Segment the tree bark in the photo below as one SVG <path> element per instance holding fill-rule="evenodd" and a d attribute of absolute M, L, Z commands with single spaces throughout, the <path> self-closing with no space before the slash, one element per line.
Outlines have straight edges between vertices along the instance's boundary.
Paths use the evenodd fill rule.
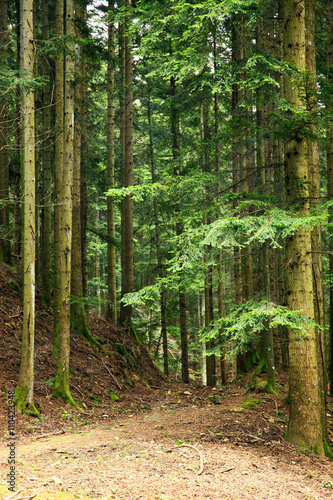
<path fill-rule="evenodd" d="M 328 84 L 333 85 L 333 0 L 328 0 L 327 7 L 327 72 Z M 333 124 L 331 121 L 327 134 L 328 139 L 326 148 L 327 164 L 327 174 L 328 196 L 329 200 L 333 201 Z M 329 289 L 330 297 L 330 371 L 329 375 L 330 385 L 330 394 L 333 395 L 333 285 L 331 281 Z M 331 237 L 329 244 L 329 270 L 330 276 L 333 276 L 333 241 Z M 327 98 L 327 108 L 331 113 L 333 109 L 333 99 L 332 94 L 329 94 Z M 331 210 L 329 222 L 332 226 L 333 223 L 333 210 Z"/>
<path fill-rule="evenodd" d="M 71 328 L 88 341 L 89 343 L 96 344 L 96 342 L 93 338 L 87 324 L 83 298 L 82 261 L 81 194 L 82 136 L 83 108 L 82 103 L 83 99 L 84 73 L 85 60 L 82 52 L 82 48 L 79 43 L 76 50 L 75 73 L 76 77 L 74 97 L 75 116 L 74 137 L 73 185 L 72 190 L 73 205 L 72 222 L 72 245 L 71 268 L 71 305 L 70 310 Z M 76 38 L 81 39 L 83 30 L 86 24 L 86 8 L 81 0 L 75 1 L 76 21 Z"/>
<path fill-rule="evenodd" d="M 287 439 L 291 442 L 324 455 L 327 449 L 327 437 L 325 405 L 325 394 L 321 391 L 323 373 L 318 363 L 316 333 L 314 327 L 306 326 L 307 336 L 301 340 L 290 330 L 289 335 L 289 392 L 290 408 L 287 432 Z M 311 235 L 310 230 L 305 228 L 298 231 L 287 239 L 287 298 L 289 310 L 302 310 L 304 315 L 310 319 L 314 319 L 314 308 L 312 278 Z M 305 138 L 291 135 L 285 145 L 285 162 L 286 200 L 289 206 L 297 203 L 297 209 L 299 216 L 306 216 L 309 212 L 309 194 L 308 190 L 309 170 L 307 160 L 307 144 Z M 291 0 L 284 0 L 284 61 L 294 64 L 299 70 L 304 71 L 306 62 L 305 51 L 305 8 L 304 1 L 295 3 Z M 298 77 L 287 74 L 284 81 L 284 89 L 286 101 L 297 111 L 305 108 L 303 96 L 302 83 Z"/>
<path fill-rule="evenodd" d="M 64 55 L 61 47 L 62 39 L 64 32 L 64 0 L 57 0 L 55 12 L 55 32 L 58 39 L 59 49 L 55 62 L 55 158 L 54 181 L 55 202 L 54 213 L 54 298 L 53 306 L 54 324 L 53 354 L 56 358 L 58 356 L 59 336 L 61 307 L 60 272 L 61 227 L 61 216 L 62 212 L 61 199 L 61 188 L 63 180 L 63 165 L 64 157 L 63 153 L 64 145 Z"/>
<path fill-rule="evenodd" d="M 22 130 L 21 149 L 24 182 L 23 193 L 23 311 L 21 364 L 19 378 L 15 393 L 16 404 L 22 412 L 34 415 L 39 414 L 35 407 L 33 397 L 34 375 L 34 338 L 35 316 L 35 195 L 35 131 L 34 108 L 34 95 L 32 89 L 25 89 L 22 101 Z M 21 7 L 21 69 L 27 81 L 33 79 L 34 63 L 33 10 L 33 0 L 22 0 Z"/>
<path fill-rule="evenodd" d="M 113 16 L 114 10 L 114 2 L 109 0 L 109 7 L 110 17 L 108 21 L 108 45 L 109 55 L 107 79 L 108 77 L 107 88 L 108 97 L 107 138 L 108 147 L 107 156 L 107 167 L 108 189 L 115 188 L 115 134 L 114 130 L 115 124 L 115 84 L 114 71 L 115 59 L 114 36 L 114 20 Z M 116 248 L 113 241 L 108 241 L 107 268 L 108 299 L 107 306 L 107 318 L 112 324 L 117 324 L 117 305 L 116 282 Z M 115 206 L 113 197 L 107 196 L 107 219 L 108 235 L 115 240 Z"/>
<path fill-rule="evenodd" d="M 169 375 L 168 352 L 167 325 L 166 312 L 166 293 L 164 285 L 162 285 L 160 295 L 160 308 L 161 328 L 161 332 L 163 352 L 163 361 L 164 373 L 167 378 Z M 157 258 L 158 275 L 161 280 L 163 277 L 163 267 L 161 249 L 160 230 L 157 201 L 155 197 L 153 200 L 153 210 L 155 229 L 156 248 Z M 155 175 L 155 166 L 154 147 L 152 129 L 151 109 L 150 96 L 148 92 L 147 113 L 148 117 L 149 133 L 150 158 L 151 162 L 151 171 L 152 183 L 156 182 Z"/>
<path fill-rule="evenodd" d="M 43 303 L 49 308 L 51 304 L 51 291 L 52 287 L 51 266 L 51 246 L 52 224 L 52 208 L 51 203 L 52 181 L 52 157 L 51 128 L 51 115 L 52 95 L 50 63 L 49 59 L 44 55 L 42 62 L 43 74 L 49 78 L 43 89 L 43 130 L 44 138 L 42 150 L 42 162 L 43 166 L 42 177 L 42 198 L 41 203 L 42 207 L 41 216 L 41 269 L 42 297 Z M 49 41 L 49 7 L 48 2 L 42 2 L 42 36 L 44 41 Z"/>
<path fill-rule="evenodd" d="M 122 149 L 123 153 L 122 164 L 122 187 L 128 187 L 133 185 L 133 93 L 132 89 L 133 81 L 132 53 L 131 38 L 129 26 L 131 16 L 128 11 L 123 23 L 121 40 L 122 44 L 121 50 L 122 68 L 122 96 L 123 102 L 122 135 Z M 133 292 L 133 198 L 131 194 L 122 199 L 122 227 L 121 238 L 122 250 L 121 254 L 122 274 L 121 296 Z M 132 306 L 121 303 L 120 308 L 120 324 L 130 327 L 132 322 Z M 131 0 L 124 0 L 124 5 L 129 10 L 132 4 Z"/>
<path fill-rule="evenodd" d="M 74 159 L 74 72 L 75 68 L 74 55 L 74 0 L 66 0 L 66 28 L 65 33 L 68 38 L 67 53 L 65 59 L 64 125 L 63 171 L 60 181 L 59 198 L 61 210 L 60 219 L 60 230 L 59 259 L 58 263 L 59 269 L 59 329 L 58 333 L 59 339 L 57 366 L 55 381 L 55 395 L 67 401 L 72 405 L 77 406 L 69 391 L 69 364 L 70 342 L 70 304 L 69 299 L 71 292 L 71 267 L 72 245 L 72 194 Z"/>
<path fill-rule="evenodd" d="M 182 381 L 189 384 L 188 348 L 188 339 L 186 313 L 186 293 L 183 285 L 181 285 L 178 290 L 180 326 L 181 348 L 182 374 Z M 176 94 L 176 82 L 174 77 L 171 77 L 170 81 L 171 87 L 171 125 L 172 147 L 172 152 L 174 164 L 174 176 L 180 176 L 180 171 L 179 157 L 180 155 L 180 135 L 179 114 L 176 108 L 175 102 Z M 174 208 L 176 223 L 176 235 L 179 236 L 183 233 L 183 226 L 181 218 L 180 207 L 179 201 L 176 198 Z"/>

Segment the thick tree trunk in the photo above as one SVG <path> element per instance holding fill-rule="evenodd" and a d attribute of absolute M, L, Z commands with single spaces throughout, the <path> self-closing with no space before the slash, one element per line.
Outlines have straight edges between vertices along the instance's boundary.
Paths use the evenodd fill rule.
<path fill-rule="evenodd" d="M 0 96 L 0 173 L 1 171 L 0 180 L 0 260 L 11 265 L 11 251 L 9 233 L 9 172 L 8 131 L 7 121 L 8 119 L 8 105 L 4 96 Z M 0 3 L 0 63 L 2 67 L 7 67 L 7 61 L 7 2 L 3 0 Z"/>
<path fill-rule="evenodd" d="M 333 0 L 328 0 L 327 9 L 327 67 L 328 83 L 332 85 L 333 83 Z M 327 134 L 328 139 L 326 148 L 327 160 L 327 173 L 328 195 L 329 200 L 333 201 L 333 124 L 331 121 Z M 329 288 L 330 296 L 330 371 L 329 375 L 330 387 L 330 394 L 333 395 L 333 284 L 331 283 Z M 329 245 L 329 270 L 330 276 L 333 276 L 333 241 L 331 237 Z M 333 108 L 333 96 L 330 94 L 327 105 L 329 111 L 332 112 Z M 333 211 L 331 208 L 329 223 L 333 225 Z"/>
<path fill-rule="evenodd" d="M 325 394 L 322 390 L 323 385 L 322 381 L 323 373 L 318 362 L 316 333 L 314 327 L 307 327 L 307 336 L 301 341 L 294 332 L 289 331 L 289 389 L 290 409 L 287 433 L 287 437 L 289 441 L 309 449 L 313 449 L 321 455 L 325 454 L 327 447 L 327 438 L 325 406 Z M 292 310 L 302 310 L 304 315 L 310 319 L 314 319 L 314 309 L 312 279 L 311 233 L 309 229 L 301 229 L 287 239 L 287 295 L 288 307 Z M 307 160 L 307 146 L 305 138 L 290 137 L 285 147 L 286 202 L 290 205 L 296 202 L 299 215 L 304 216 L 309 213 L 309 195 L 308 188 L 309 172 Z M 299 70 L 304 71 L 306 62 L 305 51 L 305 8 L 304 1 L 296 3 L 291 0 L 284 0 L 284 61 L 295 64 Z M 286 75 L 284 82 L 284 88 L 286 101 L 297 110 L 304 110 L 304 101 L 302 97 L 302 83 L 297 76 Z"/>
<path fill-rule="evenodd" d="M 23 94 L 22 111 L 22 132 L 21 147 L 24 185 L 23 190 L 23 238 L 24 242 L 23 251 L 23 314 L 21 363 L 18 384 L 16 388 L 15 397 L 16 404 L 23 413 L 38 415 L 33 399 L 34 371 L 34 339 L 35 317 L 35 188 L 35 140 L 34 95 L 32 91 L 26 89 Z M 34 60 L 33 15 L 33 0 L 22 0 L 21 7 L 21 69 L 24 73 L 26 79 L 33 79 Z"/>
<path fill-rule="evenodd" d="M 114 67 L 115 52 L 114 43 L 114 20 L 113 16 L 114 2 L 109 0 L 109 10 L 111 16 L 108 22 L 108 47 L 109 51 L 107 91 L 108 95 L 107 138 L 108 147 L 107 156 L 107 166 L 108 188 L 111 189 L 115 187 L 115 134 L 114 130 L 115 122 L 115 90 Z M 112 324 L 117 324 L 117 306 L 116 283 L 116 249 L 114 241 L 108 241 L 107 268 L 108 299 L 107 304 L 107 318 Z M 114 198 L 109 196 L 107 199 L 107 220 L 108 234 L 111 238 L 115 239 L 115 209 Z"/>
<path fill-rule="evenodd" d="M 77 406 L 70 393 L 69 386 L 69 364 L 70 342 L 70 304 L 69 299 L 71 292 L 72 222 L 72 193 L 74 158 L 74 72 L 75 68 L 74 55 L 74 44 L 73 40 L 74 32 L 74 0 L 66 0 L 66 35 L 69 40 L 67 48 L 68 51 L 65 58 L 64 131 L 63 168 L 59 192 L 61 210 L 60 221 L 60 230 L 59 259 L 58 263 L 59 269 L 59 329 L 58 333 L 59 337 L 57 370 L 55 380 L 55 394 L 75 406 Z"/>

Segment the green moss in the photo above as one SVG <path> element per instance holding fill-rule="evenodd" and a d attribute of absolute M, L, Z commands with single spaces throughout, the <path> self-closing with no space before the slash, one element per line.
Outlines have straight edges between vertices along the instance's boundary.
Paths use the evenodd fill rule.
<path fill-rule="evenodd" d="M 71 303 L 71 329 L 84 339 L 90 344 L 94 345 L 100 348 L 100 344 L 94 339 L 87 325 L 85 312 L 83 303 L 73 302 L 75 303 Z"/>
<path fill-rule="evenodd" d="M 329 459 L 333 460 L 333 453 L 331 448 L 327 441 L 324 438 L 323 443 L 323 445 L 325 456 L 331 458 Z"/>
<path fill-rule="evenodd" d="M 15 280 L 11 280 L 8 282 L 8 286 L 14 291 L 20 293 L 21 291 L 20 287 L 17 281 Z"/>
<path fill-rule="evenodd" d="M 78 404 L 74 400 L 70 393 L 69 386 L 69 368 L 63 370 L 61 363 L 58 363 L 58 367 L 55 379 L 55 388 L 53 396 L 58 397 L 69 403 L 72 407 L 78 407 Z"/>
<path fill-rule="evenodd" d="M 15 396 L 14 400 L 15 404 L 22 414 L 31 415 L 31 416 L 40 417 L 40 413 L 33 402 L 30 406 L 28 403 L 28 387 L 24 386 L 17 386 L 15 392 Z"/>
<path fill-rule="evenodd" d="M 113 350 L 120 354 L 120 355 L 125 356 L 126 356 L 126 350 L 123 344 L 119 343 L 115 343 L 113 346 Z"/>

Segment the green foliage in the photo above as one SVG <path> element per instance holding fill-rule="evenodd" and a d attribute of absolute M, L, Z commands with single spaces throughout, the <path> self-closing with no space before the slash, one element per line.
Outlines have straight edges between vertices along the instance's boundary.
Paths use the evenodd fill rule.
<path fill-rule="evenodd" d="M 225 317 L 218 320 L 213 324 L 201 331 L 201 340 L 208 341 L 214 339 L 218 341 L 212 351 L 206 354 L 214 354 L 218 356 L 224 355 L 231 360 L 233 355 L 246 351 L 250 343 L 258 341 L 261 332 L 266 330 L 266 328 L 274 328 L 280 326 L 287 327 L 289 331 L 293 333 L 296 339 L 300 341 L 305 341 L 308 334 L 308 329 L 313 327 L 322 328 L 311 319 L 307 318 L 302 315 L 302 311 L 291 311 L 286 307 L 277 305 L 271 302 L 263 301 L 257 302 L 249 301 L 235 309 L 232 313 Z M 230 347 L 228 351 L 222 350 L 225 340 L 230 341 Z"/>

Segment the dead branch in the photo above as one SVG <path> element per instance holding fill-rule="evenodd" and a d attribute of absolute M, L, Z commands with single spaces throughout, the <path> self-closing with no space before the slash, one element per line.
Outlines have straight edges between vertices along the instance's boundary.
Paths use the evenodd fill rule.
<path fill-rule="evenodd" d="M 245 436 L 247 436 L 253 439 L 258 440 L 265 442 L 265 440 L 259 437 L 248 434 L 245 434 Z"/>
<path fill-rule="evenodd" d="M 105 364 L 102 358 L 101 359 L 101 360 L 105 368 L 114 381 L 116 385 L 119 389 L 120 390 L 122 390 L 122 386 L 119 383 L 116 378 L 111 372 Z"/>
<path fill-rule="evenodd" d="M 82 393 L 74 384 L 70 383 L 70 387 L 71 386 L 76 389 L 79 394 L 84 398 L 84 395 Z"/>
<path fill-rule="evenodd" d="M 230 468 L 220 471 L 222 473 L 228 472 L 235 469 L 235 467 L 230 467 Z"/>
<path fill-rule="evenodd" d="M 193 449 L 199 454 L 200 460 L 200 467 L 197 473 L 197 475 L 201 475 L 204 469 L 204 458 L 200 450 L 195 446 L 187 444 L 180 444 L 182 445 L 178 445 L 173 448 L 165 451 L 167 452 L 171 452 L 175 449 L 182 447 L 187 447 Z"/>

